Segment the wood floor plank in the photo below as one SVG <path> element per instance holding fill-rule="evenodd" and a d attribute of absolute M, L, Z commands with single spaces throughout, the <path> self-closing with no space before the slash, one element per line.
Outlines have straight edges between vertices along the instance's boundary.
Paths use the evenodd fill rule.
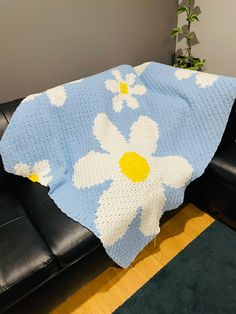
<path fill-rule="evenodd" d="M 97 277 L 79 290 L 58 307 L 50 313 L 53 314 L 110 314 L 131 296 L 162 268 L 169 262 L 190 243 L 209 226 L 214 222 L 214 219 L 191 204 L 189 204 L 184 208 L 161 227 L 160 233 L 138 256 L 129 268 L 125 269 L 121 269 L 117 267 L 110 267 Z"/>

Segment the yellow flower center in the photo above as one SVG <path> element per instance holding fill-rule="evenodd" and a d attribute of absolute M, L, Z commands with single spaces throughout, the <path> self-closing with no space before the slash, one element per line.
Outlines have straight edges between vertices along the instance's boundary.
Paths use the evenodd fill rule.
<path fill-rule="evenodd" d="M 30 180 L 33 182 L 39 182 L 39 176 L 35 173 L 33 173 L 29 175 L 28 178 Z"/>
<path fill-rule="evenodd" d="M 120 168 L 122 173 L 128 177 L 131 181 L 135 183 L 145 181 L 145 180 L 148 176 L 150 171 L 150 167 L 148 163 L 145 158 L 135 152 L 125 152 L 119 161 Z"/>
<path fill-rule="evenodd" d="M 128 94 L 128 85 L 126 83 L 122 82 L 120 82 L 120 93 L 123 94 Z"/>

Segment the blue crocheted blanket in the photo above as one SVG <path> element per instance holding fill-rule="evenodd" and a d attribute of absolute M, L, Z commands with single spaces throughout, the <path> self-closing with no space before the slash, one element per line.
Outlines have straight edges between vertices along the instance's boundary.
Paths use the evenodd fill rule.
<path fill-rule="evenodd" d="M 185 189 L 190 182 L 201 175 L 213 156 L 219 144 L 229 116 L 236 94 L 236 79 L 232 78 L 180 69 L 153 62 L 149 62 L 134 68 L 126 64 L 93 76 L 56 87 L 41 93 L 28 96 L 17 109 L 1 141 L 0 150 L 6 171 L 27 177 L 32 181 L 50 187 L 49 195 L 64 213 L 92 231 L 100 239 L 111 258 L 122 267 L 127 267 L 133 260 L 141 249 L 159 233 L 159 219 L 165 211 L 178 207 L 182 202 Z"/>

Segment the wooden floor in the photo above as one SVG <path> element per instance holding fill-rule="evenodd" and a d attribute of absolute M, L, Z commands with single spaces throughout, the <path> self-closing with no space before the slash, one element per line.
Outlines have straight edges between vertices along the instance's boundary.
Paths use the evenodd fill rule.
<path fill-rule="evenodd" d="M 109 268 L 74 294 L 58 307 L 50 313 L 52 314 L 76 314 L 80 313 L 87 314 L 110 314 L 131 296 L 172 259 L 211 224 L 213 223 L 214 219 L 191 204 L 189 204 L 176 215 L 161 227 L 161 232 L 139 255 L 133 263 L 128 269 L 120 269 L 113 267 Z"/>

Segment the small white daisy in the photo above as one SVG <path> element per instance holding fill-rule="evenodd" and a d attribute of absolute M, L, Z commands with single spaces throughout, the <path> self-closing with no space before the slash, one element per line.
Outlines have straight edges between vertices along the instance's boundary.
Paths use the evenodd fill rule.
<path fill-rule="evenodd" d="M 143 73 L 149 64 L 151 64 L 151 62 L 146 62 L 142 64 L 134 67 L 134 69 L 139 76 Z"/>
<path fill-rule="evenodd" d="M 175 71 L 175 75 L 178 80 L 188 79 L 189 78 L 193 75 L 195 75 L 196 81 L 196 85 L 200 86 L 200 88 L 204 88 L 212 86 L 219 76 L 218 75 L 201 72 L 189 70 L 187 69 L 178 69 Z"/>
<path fill-rule="evenodd" d="M 26 177 L 33 182 L 36 182 L 42 184 L 40 185 L 48 186 L 48 184 L 52 181 L 53 177 L 52 176 L 48 176 L 51 171 L 50 165 L 48 161 L 49 160 L 43 160 L 35 163 L 32 167 L 26 164 L 22 163 L 17 163 L 14 167 L 15 174 L 25 177 Z"/>
<path fill-rule="evenodd" d="M 51 104 L 57 107 L 59 107 L 63 106 L 65 102 L 67 97 L 66 92 L 64 86 L 60 85 L 60 86 L 55 87 L 47 90 L 46 93 L 49 99 Z"/>
<path fill-rule="evenodd" d="M 106 80 L 105 83 L 106 88 L 110 91 L 115 94 L 115 95 L 112 102 L 114 111 L 119 112 L 121 112 L 123 105 L 125 101 L 129 107 L 133 109 L 135 109 L 139 107 L 139 105 L 138 100 L 133 95 L 137 95 L 141 96 L 146 93 L 146 89 L 144 85 L 138 84 L 134 85 L 136 79 L 136 75 L 134 73 L 130 73 L 126 74 L 125 79 L 123 79 L 119 70 L 112 70 L 111 72 L 112 74 L 115 78 L 115 80 Z"/>
<path fill-rule="evenodd" d="M 59 107 L 63 106 L 65 102 L 67 97 L 65 89 L 63 85 L 62 85 L 46 90 L 46 92 L 45 92 L 50 101 L 51 105 L 58 107 Z M 22 102 L 23 103 L 28 102 L 33 100 L 37 97 L 43 94 L 44 93 L 38 93 L 27 96 Z"/>
<path fill-rule="evenodd" d="M 185 69 L 178 69 L 175 71 L 175 75 L 179 81 L 180 80 L 181 80 L 190 78 L 194 73 L 194 71 Z"/>
<path fill-rule="evenodd" d="M 212 86 L 217 79 L 218 79 L 218 75 L 211 74 L 199 72 L 196 76 L 196 84 L 200 86 L 202 88 L 204 88 Z"/>

